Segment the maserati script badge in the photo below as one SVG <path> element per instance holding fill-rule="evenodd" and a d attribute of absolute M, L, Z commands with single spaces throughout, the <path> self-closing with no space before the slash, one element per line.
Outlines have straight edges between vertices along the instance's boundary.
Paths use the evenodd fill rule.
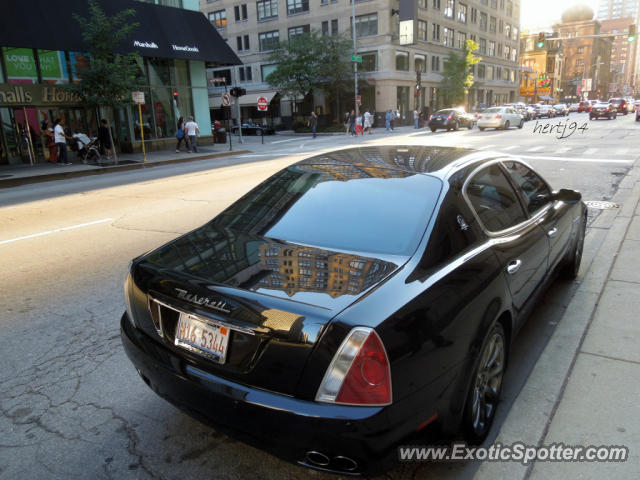
<path fill-rule="evenodd" d="M 231 313 L 226 302 L 221 300 L 217 301 L 213 301 L 207 297 L 203 296 L 199 296 L 182 289 L 175 288 L 178 294 L 178 298 L 188 301 L 195 304 L 208 307 L 226 313 Z"/>

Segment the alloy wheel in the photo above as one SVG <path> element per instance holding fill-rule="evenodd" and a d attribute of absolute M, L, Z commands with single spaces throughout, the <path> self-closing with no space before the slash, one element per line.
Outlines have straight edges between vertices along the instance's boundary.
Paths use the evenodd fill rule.
<path fill-rule="evenodd" d="M 493 420 L 499 399 L 503 379 L 505 354 L 504 345 L 504 337 L 501 331 L 494 331 L 490 339 L 486 344 L 481 356 L 480 362 L 476 377 L 472 398 L 472 426 L 475 434 L 481 436 L 485 434 Z"/>

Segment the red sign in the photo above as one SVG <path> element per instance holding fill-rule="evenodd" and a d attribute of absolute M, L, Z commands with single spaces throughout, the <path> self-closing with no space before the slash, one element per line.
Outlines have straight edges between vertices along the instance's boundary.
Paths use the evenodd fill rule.
<path fill-rule="evenodd" d="M 361 97 L 362 96 L 358 95 L 356 97 L 356 103 L 359 107 L 361 104 Z"/>
<path fill-rule="evenodd" d="M 230 96 L 226 91 L 223 95 L 222 93 L 221 102 L 223 106 L 229 106 L 231 102 Z"/>
<path fill-rule="evenodd" d="M 257 103 L 257 107 L 259 111 L 266 111 L 268 107 L 268 103 L 266 98 L 262 97 L 259 97 Z"/>

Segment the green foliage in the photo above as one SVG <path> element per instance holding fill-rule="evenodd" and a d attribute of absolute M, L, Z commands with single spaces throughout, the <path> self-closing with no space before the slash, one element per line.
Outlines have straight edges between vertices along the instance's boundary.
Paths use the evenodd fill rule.
<path fill-rule="evenodd" d="M 78 70 L 79 83 L 68 86 L 72 91 L 78 95 L 84 104 L 90 107 L 119 107 L 132 103 L 131 92 L 137 89 L 141 83 L 139 77 L 139 68 L 136 63 L 140 61 L 140 57 L 136 54 L 123 55 L 116 52 L 139 24 L 130 22 L 130 17 L 135 14 L 135 10 L 131 9 L 124 10 L 112 16 L 107 15 L 95 0 L 89 0 L 89 18 L 84 18 L 74 13 L 74 17 L 82 32 L 82 37 L 89 46 L 89 66 Z"/>
<path fill-rule="evenodd" d="M 309 34 L 297 35 L 288 41 L 282 42 L 270 57 L 270 61 L 277 64 L 277 68 L 266 78 L 267 82 L 284 96 L 295 97 L 303 97 L 316 88 L 328 93 L 343 87 L 350 77 L 352 68 L 349 55 L 350 47 L 350 41 L 342 36 L 332 36 L 322 35 L 315 31 Z"/>
<path fill-rule="evenodd" d="M 460 57 L 452 51 L 444 62 L 444 66 L 442 83 L 444 92 L 445 104 L 448 105 L 461 104 L 464 100 L 465 96 L 474 83 L 474 77 L 472 71 L 472 66 L 480 62 L 482 58 L 475 55 L 474 53 L 480 47 L 474 40 L 466 40 L 464 54 Z"/>

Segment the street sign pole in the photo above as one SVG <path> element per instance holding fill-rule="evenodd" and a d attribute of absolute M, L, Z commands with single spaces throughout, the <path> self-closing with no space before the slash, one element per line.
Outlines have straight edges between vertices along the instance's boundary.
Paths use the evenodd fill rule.
<path fill-rule="evenodd" d="M 144 141 L 144 130 L 142 122 L 142 116 L 141 105 L 139 102 L 138 106 L 139 112 L 140 125 L 141 133 L 141 141 L 143 156 L 143 163 L 147 162 L 146 161 L 146 153 Z"/>
<path fill-rule="evenodd" d="M 355 113 L 356 119 L 359 115 L 359 107 L 357 103 L 358 89 L 358 62 L 354 60 L 354 95 Z M 353 43 L 353 54 L 357 56 L 357 38 L 355 10 L 355 0 L 352 0 L 352 21 Z"/>

